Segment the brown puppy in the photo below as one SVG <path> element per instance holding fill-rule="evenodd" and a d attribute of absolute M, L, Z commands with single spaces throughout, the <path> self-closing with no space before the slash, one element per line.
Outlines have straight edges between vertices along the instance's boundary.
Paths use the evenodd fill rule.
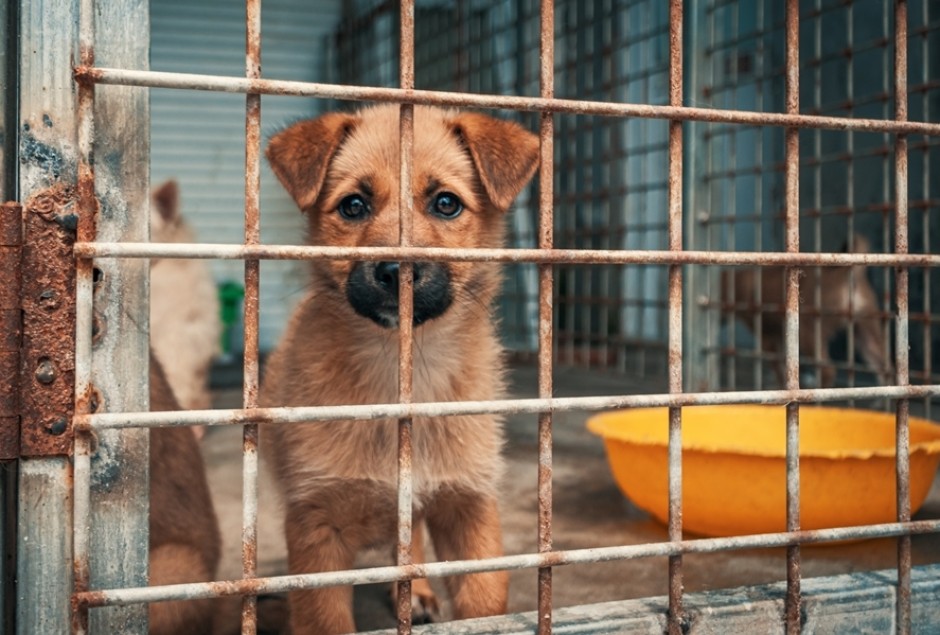
<path fill-rule="evenodd" d="M 292 574 L 351 568 L 357 552 L 367 546 L 393 543 L 396 533 L 397 434 L 395 420 L 265 426 L 263 446 L 285 491 L 289 569 Z M 392 403 L 398 400 L 398 262 L 313 262 L 310 292 L 293 315 L 282 340 L 268 362 L 261 398 L 262 406 L 293 406 Z M 379 106 L 353 114 L 335 113 L 295 124 L 272 138 L 266 154 L 275 173 L 308 219 L 311 244 L 343 246 L 391 246 L 399 241 L 399 112 L 396 106 Z M 495 247 L 503 245 L 505 210 L 537 169 L 537 137 L 515 124 L 482 115 L 415 107 L 413 190 L 415 245 L 442 247 Z M 491 307 L 501 281 L 496 263 L 418 263 L 414 267 L 414 401 L 490 400 L 504 395 L 503 365 Z M 503 464 L 501 423 L 497 416 L 479 416 L 415 419 L 413 435 L 415 523 L 425 520 L 438 556 L 445 560 L 478 559 L 502 554 L 497 498 Z M 295 592 L 289 598 L 293 635 L 351 632 L 354 628 L 351 587 Z M 457 618 L 499 614 L 506 608 L 508 578 L 504 571 L 456 577 L 447 581 Z"/>
<path fill-rule="evenodd" d="M 196 439 L 190 430 L 180 427 L 152 428 L 150 436 L 150 534 L 149 581 L 151 585 L 159 585 L 210 581 L 214 579 L 220 556 L 220 533 L 207 482 L 205 469 Z M 154 635 L 202 635 L 211 632 L 213 604 L 211 600 L 156 602 L 149 607 L 150 633 Z M 167 411 L 180 409 L 161 367 L 152 353 L 149 373 L 151 411 Z"/>
<path fill-rule="evenodd" d="M 856 346 L 881 383 L 890 383 L 893 366 L 884 348 L 885 336 L 876 293 L 868 279 L 866 266 L 861 265 L 853 267 L 823 267 L 818 276 L 811 268 L 800 279 L 799 351 L 801 356 L 809 356 L 822 361 L 821 387 L 830 387 L 834 383 L 835 369 L 830 362 L 828 346 L 833 337 L 848 327 L 850 317 L 855 323 Z M 756 315 L 761 314 L 762 347 L 764 351 L 782 355 L 784 350 L 784 270 L 780 268 L 760 268 L 761 304 L 757 305 L 757 269 L 738 269 L 722 273 L 722 297 L 726 306 L 732 302 L 731 287 L 733 281 L 733 301 L 736 307 L 730 311 L 749 329 L 754 329 Z M 866 253 L 870 250 L 867 240 L 855 234 L 849 250 L 856 253 Z M 815 303 L 817 289 L 821 295 L 821 311 L 808 311 L 806 306 Z M 782 359 L 774 365 L 780 384 L 784 383 L 784 369 Z M 821 330 L 822 350 L 816 350 L 816 326 Z"/>

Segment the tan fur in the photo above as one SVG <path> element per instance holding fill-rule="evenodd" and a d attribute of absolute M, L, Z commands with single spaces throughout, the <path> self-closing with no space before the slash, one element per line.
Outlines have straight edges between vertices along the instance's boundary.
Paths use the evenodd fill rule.
<path fill-rule="evenodd" d="M 263 426 L 263 447 L 283 487 L 287 505 L 286 531 L 291 574 L 352 567 L 355 553 L 366 546 L 393 543 L 396 528 L 397 422 L 385 420 Z M 333 114 L 297 124 L 274 136 L 266 152 L 275 174 L 309 218 L 310 242 L 328 245 L 396 245 L 399 239 L 398 107 L 382 106 L 351 114 Z M 497 247 L 503 244 L 505 209 L 535 171 L 538 145 L 535 136 L 514 124 L 479 115 L 415 107 L 414 180 L 414 245 L 444 247 Z M 293 406 L 390 403 L 398 401 L 398 332 L 356 314 L 345 297 L 346 278 L 353 262 L 313 262 L 311 291 L 293 314 L 284 337 L 268 362 L 260 400 L 263 406 Z M 483 558 L 502 554 L 497 502 L 499 480 L 503 471 L 501 422 L 494 415 L 415 419 L 413 435 L 414 502 L 416 518 L 425 517 L 437 554 L 443 559 Z M 444 314 L 415 328 L 414 401 L 492 400 L 504 394 L 503 365 L 491 308 L 501 277 L 495 263 L 447 263 L 455 299 Z M 349 588 L 295 592 L 290 598 L 293 635 L 349 632 L 354 629 Z M 500 572 L 461 577 L 449 582 L 458 618 L 504 612 L 509 578 Z M 374 212 L 366 222 L 348 222 L 336 210 L 343 197 L 369 190 Z M 466 206 L 460 217 L 445 221 L 428 213 L 429 198 L 442 191 L 454 192 Z"/>
<path fill-rule="evenodd" d="M 206 261 L 165 258 L 152 261 L 150 282 L 151 286 L 150 321 L 151 345 L 164 370 L 170 385 L 183 409 L 206 409 L 212 406 L 208 386 L 208 375 L 212 360 L 218 352 L 220 335 L 219 308 L 216 286 Z M 178 187 L 175 181 L 170 180 L 155 189 L 152 196 L 151 223 L 151 241 L 163 243 L 195 242 L 195 235 L 180 213 Z"/>
<path fill-rule="evenodd" d="M 893 367 L 884 347 L 885 337 L 877 296 L 867 277 L 867 268 L 863 266 L 822 268 L 818 276 L 811 268 L 800 277 L 799 355 L 821 360 L 821 386 L 833 386 L 836 372 L 829 355 L 828 344 L 840 332 L 847 328 L 850 314 L 855 324 L 856 346 L 881 383 L 890 383 Z M 739 269 L 724 272 L 722 279 L 722 297 L 726 305 L 732 302 L 731 287 L 733 281 L 735 306 L 734 315 L 750 329 L 754 328 L 756 315 L 761 314 L 762 347 L 765 351 L 782 356 L 784 349 L 784 268 L 761 268 L 760 273 L 760 287 L 761 304 L 758 306 L 757 269 Z M 851 251 L 864 254 L 870 250 L 867 241 L 857 234 L 852 240 Z M 805 307 L 814 305 L 818 289 L 821 294 L 821 311 L 810 311 Z M 784 382 L 783 361 L 774 365 L 781 386 Z M 816 327 L 821 331 L 822 350 L 817 350 Z"/>
<path fill-rule="evenodd" d="M 220 533 L 209 490 L 203 460 L 195 438 L 186 428 L 152 428 L 150 435 L 150 552 L 149 565 L 151 585 L 158 585 L 210 581 L 214 578 L 220 558 Z M 210 632 L 213 605 L 211 600 L 156 602 L 149 607 L 150 633 L 154 635 L 201 635 Z M 151 411 L 179 410 L 179 406 L 159 364 L 151 354 L 150 375 Z"/>

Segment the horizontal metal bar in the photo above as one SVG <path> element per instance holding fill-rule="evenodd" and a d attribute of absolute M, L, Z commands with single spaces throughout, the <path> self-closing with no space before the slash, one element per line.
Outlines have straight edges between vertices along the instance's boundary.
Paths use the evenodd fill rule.
<path fill-rule="evenodd" d="M 662 119 L 842 130 L 940 135 L 940 124 L 934 123 L 759 112 L 676 106 L 666 106 L 504 95 L 492 95 L 392 88 L 363 87 L 318 83 L 134 70 L 80 66 L 75 69 L 76 80 L 104 84 L 158 88 L 188 89 L 237 93 L 254 93 L 314 97 L 330 99 L 421 104 L 427 105 L 505 109 L 525 111 Z"/>
<path fill-rule="evenodd" d="M 692 553 L 711 553 L 754 548 L 782 547 L 797 544 L 811 544 L 835 541 L 867 539 L 940 532 L 940 520 L 922 520 L 906 523 L 891 523 L 850 527 L 642 544 L 513 555 L 481 560 L 437 562 L 399 566 L 376 567 L 353 570 L 186 584 L 91 591 L 75 594 L 72 600 L 79 605 L 91 607 L 124 605 L 171 600 L 192 600 L 234 595 L 281 593 L 302 589 L 392 582 L 396 580 L 439 577 L 499 570 L 511 570 L 669 556 Z"/>
<path fill-rule="evenodd" d="M 729 404 L 777 404 L 823 402 L 857 399 L 898 398 L 920 398 L 940 396 L 940 385 L 912 385 L 820 389 L 774 390 L 581 397 L 421 403 L 260 408 L 252 409 L 197 410 L 170 412 L 97 413 L 75 416 L 74 426 L 76 430 L 96 430 L 131 427 L 168 427 L 190 425 L 241 425 L 247 423 L 270 423 L 281 424 L 349 420 L 368 420 L 471 415 L 491 413 L 508 414 L 529 414 L 578 410 L 591 411 L 624 408 Z"/>
<path fill-rule="evenodd" d="M 377 260 L 476 262 L 527 262 L 569 264 L 623 264 L 668 265 L 679 264 L 797 266 L 848 266 L 859 265 L 880 266 L 933 267 L 940 266 L 940 254 L 819 253 L 677 251 L 661 250 L 518 249 L 413 247 L 344 247 L 322 246 L 211 244 L 204 243 L 78 242 L 74 246 L 74 254 L 80 258 L 124 257 L 130 258 L 266 259 L 271 260 Z"/>

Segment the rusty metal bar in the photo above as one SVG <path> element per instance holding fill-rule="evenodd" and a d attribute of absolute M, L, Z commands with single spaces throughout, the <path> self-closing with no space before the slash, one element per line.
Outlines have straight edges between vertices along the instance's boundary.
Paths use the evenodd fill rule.
<path fill-rule="evenodd" d="M 21 338 L 23 329 L 20 298 L 22 271 L 21 267 L 23 238 L 22 217 L 22 208 L 18 203 L 10 202 L 0 205 L 0 271 L 4 271 L 4 284 L 0 286 L 0 461 L 18 459 L 20 452 L 20 360 Z"/>
<path fill-rule="evenodd" d="M 263 259 L 280 260 L 376 260 L 478 262 L 581 264 L 638 264 L 655 265 L 690 264 L 756 266 L 842 266 L 866 265 L 876 267 L 940 267 L 940 254 L 831 253 L 789 252 L 735 252 L 648 250 L 630 250 L 495 248 L 371 247 L 298 246 L 288 245 L 237 245 L 190 243 L 79 242 L 73 246 L 76 257 L 88 259 L 107 257 L 134 258 Z"/>
<path fill-rule="evenodd" d="M 242 549 L 242 577 L 248 579 L 257 576 L 258 449 L 259 431 L 256 423 L 248 423 L 243 426 Z M 246 259 L 244 265 L 244 305 L 243 407 L 254 408 L 258 406 L 259 383 L 259 326 L 260 260 Z M 244 244 L 249 245 L 260 243 L 260 145 L 261 95 L 249 92 L 246 96 L 245 132 L 246 138 L 245 173 L 245 215 Z M 261 77 L 261 0 L 246 0 L 246 79 L 256 79 Z M 242 603 L 242 618 L 241 631 L 243 635 L 255 635 L 257 620 L 257 595 L 244 595 Z"/>
<path fill-rule="evenodd" d="M 922 520 L 908 523 L 892 523 L 820 530 L 810 530 L 672 542 L 651 543 L 514 555 L 480 560 L 455 561 L 369 568 L 354 570 L 258 578 L 251 580 L 237 580 L 92 591 L 76 595 L 75 602 L 90 607 L 132 604 L 157 601 L 212 598 L 249 593 L 282 593 L 300 589 L 390 582 L 395 580 L 448 576 L 499 570 L 516 570 L 542 567 L 614 561 L 695 553 L 715 553 L 745 549 L 779 547 L 795 544 L 817 544 L 834 541 L 855 540 L 940 532 L 940 520 Z"/>
<path fill-rule="evenodd" d="M 104 413 L 75 416 L 74 426 L 77 431 L 99 430 L 138 427 L 162 427 L 196 425 L 239 425 L 249 422 L 280 424 L 345 420 L 371 420 L 408 417 L 436 417 L 483 414 L 535 414 L 543 412 L 591 411 L 624 408 L 661 407 L 683 407 L 701 405 L 736 404 L 782 405 L 792 403 L 819 403 L 854 399 L 899 398 L 918 399 L 940 396 L 940 385 L 910 385 L 843 388 L 715 392 L 694 392 L 588 397 L 540 398 L 505 400 L 330 406 L 259 408 L 253 410 L 233 409 L 151 412 Z"/>
<path fill-rule="evenodd" d="M 397 564 L 405 567 L 412 563 L 413 494 L 412 445 L 413 419 L 407 415 L 398 420 L 398 506 Z M 413 399 L 413 320 L 414 266 L 412 262 L 401 261 L 399 267 L 399 403 L 410 404 Z M 414 206 L 412 181 L 414 137 L 414 105 L 402 103 L 400 111 L 399 247 L 412 246 Z M 403 0 L 400 6 L 400 39 L 399 76 L 400 88 L 407 92 L 414 91 L 414 0 Z M 410 579 L 397 582 L 397 630 L 400 635 L 406 635 L 412 631 L 412 592 Z"/>
<path fill-rule="evenodd" d="M 786 205 L 785 234 L 786 252 L 799 253 L 799 128 L 790 127 L 785 130 L 785 195 Z M 786 525 L 787 531 L 797 531 L 800 525 L 799 422 L 799 403 L 789 403 L 786 407 Z M 786 281 L 785 350 L 786 388 L 792 391 L 799 388 L 799 267 L 786 267 Z M 799 0 L 786 0 L 786 113 L 792 115 L 799 113 Z M 786 631 L 788 635 L 798 635 L 801 630 L 800 590 L 801 574 L 800 546 L 796 544 L 787 547 L 787 584 L 785 608 Z"/>
<path fill-rule="evenodd" d="M 91 530 L 91 460 L 93 437 L 89 432 L 77 432 L 74 438 L 73 475 L 74 506 L 73 519 L 73 587 L 75 593 L 88 591 L 90 583 L 89 535 Z M 93 157 L 95 129 L 94 110 L 95 84 L 88 82 L 78 82 L 77 122 L 79 155 L 78 176 L 78 240 L 89 242 L 95 240 L 97 206 Z M 75 294 L 76 298 L 74 351 L 75 359 L 74 409 L 76 415 L 92 412 L 90 396 L 92 392 L 93 263 L 89 260 L 76 260 Z M 94 0 L 82 0 L 79 21 L 79 52 L 81 65 L 94 65 Z M 89 620 L 88 609 L 74 602 L 72 620 L 73 635 L 80 635 L 88 632 Z"/>
<path fill-rule="evenodd" d="M 910 493 L 910 461 L 909 399 L 900 398 L 896 406 L 896 467 L 897 515 L 899 522 L 909 521 L 911 516 Z M 908 171 L 908 140 L 906 135 L 900 133 L 895 140 L 895 193 L 896 199 L 894 249 L 897 254 L 906 254 L 909 250 Z M 897 121 L 906 121 L 908 116 L 908 62 L 907 55 L 908 33 L 908 0 L 895 0 L 895 65 L 895 117 Z M 897 316 L 896 327 L 896 383 L 900 386 L 909 385 L 909 270 L 900 265 L 896 270 Z M 897 552 L 898 556 L 897 635 L 909 635 L 911 631 L 911 539 L 909 535 L 901 535 L 898 539 Z"/>
<path fill-rule="evenodd" d="M 97 83 L 130 86 L 203 90 L 223 92 L 289 95 L 344 100 L 407 103 L 430 105 L 608 116 L 666 119 L 773 126 L 934 135 L 940 135 L 940 124 L 923 122 L 904 122 L 876 119 L 858 119 L 798 114 L 665 106 L 503 95 L 487 95 L 421 90 L 409 91 L 393 88 L 361 87 L 329 84 L 202 75 L 80 66 L 75 69 L 76 77 Z"/>
<path fill-rule="evenodd" d="M 538 239 L 539 250 L 553 249 L 554 207 L 553 190 L 554 168 L 554 121 L 552 113 L 543 111 L 540 116 L 539 216 Z M 552 457 L 552 413 L 548 411 L 539 413 L 538 424 L 538 547 L 540 553 L 550 552 L 552 548 Z M 553 332 L 553 269 L 551 263 L 541 263 L 538 268 L 539 283 L 538 368 L 538 392 L 540 398 L 547 399 L 553 396 L 552 368 Z M 540 7 L 540 95 L 543 100 L 550 101 L 554 98 L 554 56 L 555 21 L 553 0 L 542 0 Z M 549 635 L 552 631 L 552 570 L 550 566 L 539 567 L 537 599 L 539 635 Z"/>
<path fill-rule="evenodd" d="M 670 251 L 681 251 L 683 247 L 682 225 L 683 221 L 683 169 L 682 122 L 673 120 L 669 124 L 668 238 Z M 669 407 L 668 470 L 668 495 L 669 499 L 668 532 L 670 541 L 682 541 L 682 408 Z M 668 325 L 668 386 L 670 394 L 682 393 L 683 338 L 682 315 L 682 265 L 674 264 L 669 266 L 668 275 L 669 312 Z M 670 81 L 670 106 L 681 107 L 683 100 L 683 0 L 671 0 L 669 10 Z M 669 573 L 668 589 L 669 609 L 667 625 L 669 635 L 682 635 L 685 622 L 682 605 L 683 584 L 682 555 L 670 555 L 668 567 Z"/>

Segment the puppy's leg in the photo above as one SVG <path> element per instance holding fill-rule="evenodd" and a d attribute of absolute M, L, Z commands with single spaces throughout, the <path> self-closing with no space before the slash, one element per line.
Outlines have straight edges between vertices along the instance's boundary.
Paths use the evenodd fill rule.
<path fill-rule="evenodd" d="M 154 635 L 202 635 L 211 631 L 213 600 L 203 600 L 158 602 L 149 605 L 149 634 Z M 151 586 L 210 581 L 212 577 L 203 564 L 203 554 L 191 546 L 182 544 L 169 543 L 154 548 L 151 552 L 149 560 L 149 582 Z"/>
<path fill-rule="evenodd" d="M 426 511 L 428 528 L 434 544 L 437 556 L 441 561 L 479 559 L 502 556 L 503 552 L 497 501 L 478 493 L 447 491 L 438 495 Z M 506 612 L 508 590 L 508 573 L 504 571 L 455 576 L 446 580 L 453 601 L 455 618 L 460 619 L 501 614 Z"/>
<path fill-rule="evenodd" d="M 412 607 L 412 621 L 416 624 L 430 623 L 436 621 L 440 614 L 439 604 L 435 594 L 427 578 L 418 578 L 413 580 L 411 585 Z M 416 517 L 413 524 L 412 535 L 412 563 L 417 564 L 422 564 L 426 562 L 424 539 L 424 523 L 421 519 Z M 397 607 L 397 591 L 398 587 L 397 583 L 392 583 L 391 588 L 392 607 Z"/>
<path fill-rule="evenodd" d="M 286 532 L 289 572 L 295 574 L 352 569 L 356 546 L 345 544 L 342 529 L 325 509 L 300 505 L 289 505 L 286 518 Z M 298 591 L 289 594 L 290 623 L 292 635 L 326 635 L 351 632 L 355 630 L 352 605 L 352 588 L 347 586 Z"/>

